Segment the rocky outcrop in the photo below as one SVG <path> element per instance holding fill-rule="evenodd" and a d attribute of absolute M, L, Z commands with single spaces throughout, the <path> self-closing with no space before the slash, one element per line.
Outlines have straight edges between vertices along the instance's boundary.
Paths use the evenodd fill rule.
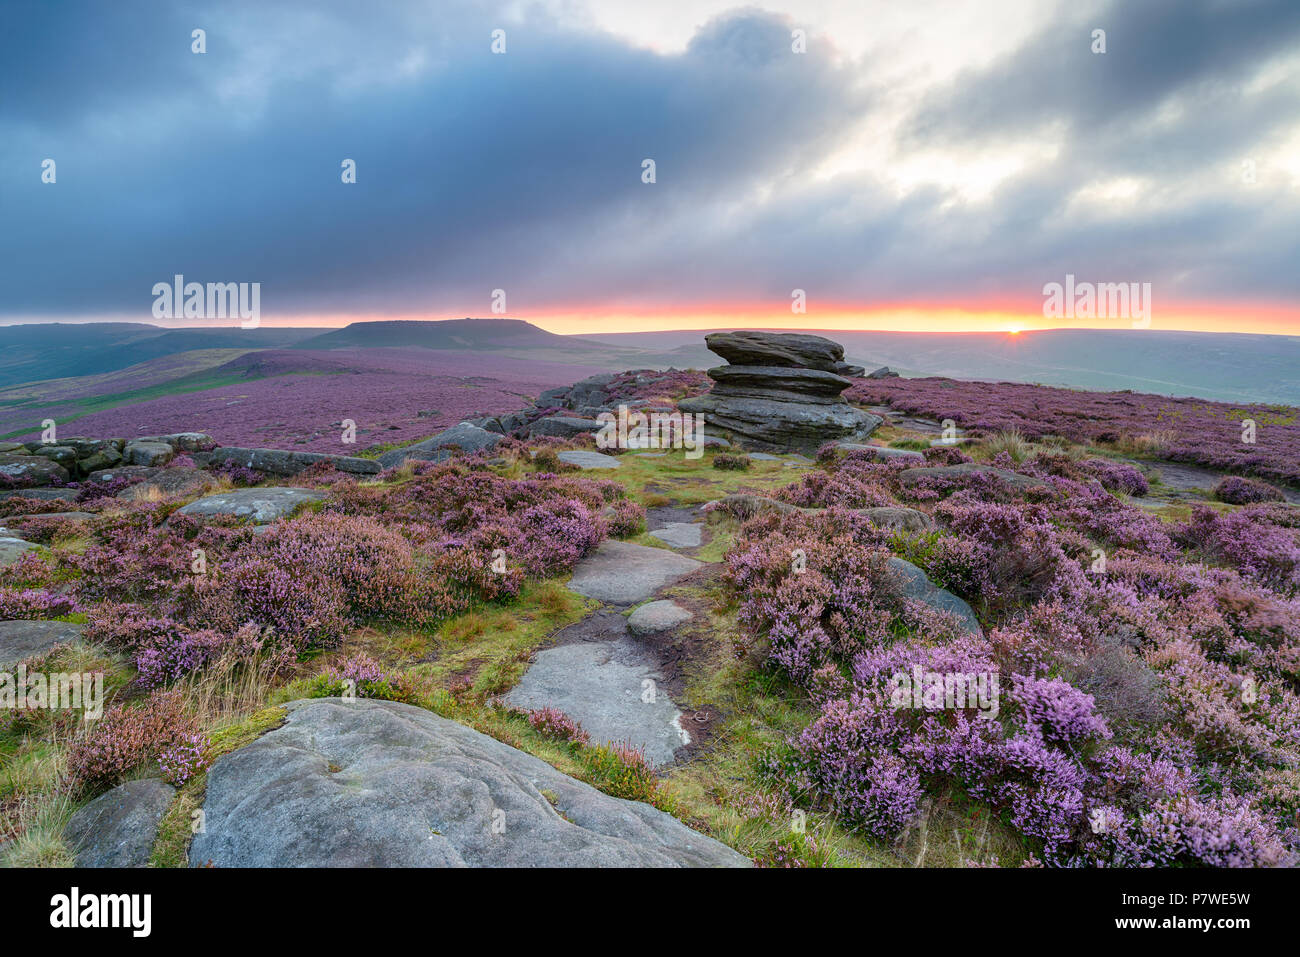
<path fill-rule="evenodd" d="M 29 485 L 40 486 L 65 483 L 71 478 L 68 470 L 53 459 L 29 454 L 0 453 L 0 481 L 7 479 L 15 485 Z"/>
<path fill-rule="evenodd" d="M 849 405 L 840 394 L 853 383 L 835 371 L 845 367 L 842 345 L 819 336 L 752 332 L 714 333 L 705 337 L 708 347 L 730 363 L 707 371 L 715 385 L 710 393 L 679 402 L 682 411 L 701 413 L 712 430 L 726 432 L 750 448 L 813 452 L 827 440 L 866 437 L 883 419 Z"/>
<path fill-rule="evenodd" d="M 419 708 L 390 701 L 319 699 L 289 703 L 286 724 L 248 745 L 218 759 L 208 773 L 204 805 L 205 829 L 195 836 L 188 855 L 192 866 L 243 867 L 629 867 L 746 866 L 748 859 L 647 804 L 613 798 L 563 774 L 542 761 L 472 729 Z"/>
<path fill-rule="evenodd" d="M 139 437 L 129 440 L 118 438 L 61 437 L 55 442 L 0 443 L 0 476 L 7 476 L 18 485 L 43 486 L 82 479 L 97 472 L 123 465 L 139 468 L 163 466 L 179 453 L 196 454 L 213 446 L 212 439 L 204 433 L 187 432 Z"/>
<path fill-rule="evenodd" d="M 872 379 L 878 379 L 899 377 L 899 373 L 895 372 L 887 366 L 883 366 L 873 371 L 865 376 L 865 378 Z"/>
<path fill-rule="evenodd" d="M 556 416 L 540 418 L 527 427 L 529 437 L 538 436 L 551 436 L 568 438 L 583 434 L 594 433 L 601 429 L 601 423 L 594 419 L 574 416 Z"/>
<path fill-rule="evenodd" d="M 95 868 L 144 867 L 148 865 L 159 823 L 170 807 L 176 790 L 159 779 L 147 779 L 126 782 L 101 795 L 79 810 L 72 816 L 65 830 L 65 839 L 75 854 L 77 867 Z"/>
<path fill-rule="evenodd" d="M 294 475 L 316 464 L 325 463 L 339 471 L 361 475 L 376 475 L 382 470 L 382 465 L 376 460 L 357 457 L 308 452 L 273 449 L 254 449 L 235 447 L 224 447 L 214 451 L 209 461 L 215 467 L 228 464 L 253 469 L 269 474 L 284 476 Z"/>
<path fill-rule="evenodd" d="M 324 497 L 323 493 L 310 489 L 283 487 L 243 489 L 209 496 L 199 499 L 177 510 L 177 514 L 192 516 L 199 520 L 211 516 L 230 516 L 249 519 L 258 523 L 265 523 L 289 515 L 302 504 L 317 501 Z"/>
<path fill-rule="evenodd" d="M 477 452 L 495 447 L 503 437 L 501 433 L 488 430 L 468 422 L 463 422 L 436 435 L 413 445 L 391 450 L 380 455 L 376 461 L 384 468 L 392 468 L 409 459 L 420 461 L 442 461 L 450 457 L 453 451 Z"/>

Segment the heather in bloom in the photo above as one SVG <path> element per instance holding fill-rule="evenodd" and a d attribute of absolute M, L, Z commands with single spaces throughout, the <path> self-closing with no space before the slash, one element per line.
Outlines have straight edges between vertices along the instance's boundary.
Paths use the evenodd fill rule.
<path fill-rule="evenodd" d="M 571 741 L 584 745 L 589 743 L 589 735 L 579 724 L 561 711 L 550 706 L 525 712 L 525 716 L 530 726 L 543 735 L 561 741 Z"/>
<path fill-rule="evenodd" d="M 116 784 L 129 772 L 166 752 L 172 769 L 178 774 L 190 767 L 197 767 L 192 758 L 175 748 L 195 748 L 197 730 L 186 712 L 179 692 L 154 693 L 141 704 L 130 703 L 115 706 L 73 742 L 67 755 L 70 787 L 75 794 L 87 796 Z"/>
<path fill-rule="evenodd" d="M 1280 490 L 1263 481 L 1236 476 L 1226 476 L 1217 483 L 1212 492 L 1213 496 L 1221 502 L 1237 505 L 1244 505 L 1259 502 L 1285 501 L 1285 497 Z"/>

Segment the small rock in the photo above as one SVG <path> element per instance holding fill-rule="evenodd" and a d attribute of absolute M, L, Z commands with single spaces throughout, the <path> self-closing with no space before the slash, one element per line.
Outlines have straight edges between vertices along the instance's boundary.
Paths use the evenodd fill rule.
<path fill-rule="evenodd" d="M 77 866 L 87 868 L 134 868 L 148 865 L 159 823 L 170 807 L 176 790 L 158 779 L 129 781 L 114 788 L 85 805 L 70 818 L 64 833 L 69 846 L 75 850 Z"/>
<path fill-rule="evenodd" d="M 898 473 L 899 484 L 905 487 L 910 487 L 928 477 L 942 478 L 946 477 L 955 478 L 971 474 L 985 474 L 993 476 L 1017 488 L 1046 487 L 1048 483 L 1036 478 L 996 467 L 974 463 L 962 463 L 956 465 L 913 468 Z"/>
<path fill-rule="evenodd" d="M 149 467 L 156 467 L 163 466 L 175 456 L 175 449 L 167 442 L 138 439 L 127 443 L 122 456 L 128 464 Z"/>
<path fill-rule="evenodd" d="M 939 611 L 955 616 L 964 630 L 976 635 L 983 635 L 982 627 L 969 604 L 959 597 L 933 584 L 923 570 L 906 560 L 892 556 L 886 563 L 900 579 L 905 597 L 920 601 Z"/>
<path fill-rule="evenodd" d="M 597 432 L 602 428 L 601 423 L 593 419 L 557 415 L 540 419 L 530 425 L 527 432 L 531 436 L 554 436 L 567 438 L 582 434 Z"/>
<path fill-rule="evenodd" d="M 379 456 L 377 461 L 382 468 L 392 468 L 409 459 L 424 461 L 442 461 L 451 456 L 453 450 L 458 449 L 467 452 L 477 452 L 495 447 L 503 437 L 501 433 L 485 429 L 467 422 L 462 422 L 457 425 L 421 442 L 386 452 Z"/>
<path fill-rule="evenodd" d="M 864 444 L 841 442 L 836 446 L 846 452 L 863 451 L 868 452 L 881 459 L 907 459 L 924 461 L 925 457 L 920 451 L 901 449 Z"/>
<path fill-rule="evenodd" d="M 638 606 L 628 618 L 628 629 L 635 635 L 642 636 L 667 631 L 693 618 L 692 613 L 670 600 L 657 600 Z"/>
<path fill-rule="evenodd" d="M 935 526 L 933 519 L 925 513 L 915 509 L 904 507 L 883 506 L 857 509 L 857 513 L 865 517 L 875 525 L 888 529 L 909 532 L 922 532 L 932 530 Z"/>

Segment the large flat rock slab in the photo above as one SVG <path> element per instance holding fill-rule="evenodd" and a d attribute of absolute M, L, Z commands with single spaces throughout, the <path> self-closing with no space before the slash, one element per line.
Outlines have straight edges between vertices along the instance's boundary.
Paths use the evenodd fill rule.
<path fill-rule="evenodd" d="M 95 799 L 74 814 L 65 829 L 65 839 L 75 854 L 77 866 L 94 868 L 143 867 L 148 865 L 159 823 L 171 805 L 176 790 L 159 779 L 127 781 Z"/>
<path fill-rule="evenodd" d="M 552 648 L 538 653 L 522 680 L 504 699 L 507 704 L 522 709 L 557 708 L 582 725 L 594 743 L 627 743 L 642 750 L 649 762 L 659 768 L 672 763 L 677 749 L 691 742 L 681 723 L 682 713 L 659 686 L 665 682 L 652 652 L 627 634 L 618 634 L 605 641 L 584 641 Z"/>
<path fill-rule="evenodd" d="M 621 605 L 630 605 L 651 597 L 657 590 L 700 567 L 703 563 L 664 549 L 607 539 L 592 553 L 577 564 L 568 586 L 573 591 L 596 600 Z"/>
<path fill-rule="evenodd" d="M 179 509 L 178 513 L 197 517 L 216 516 L 232 516 L 250 519 L 259 523 L 269 522 L 287 515 L 304 503 L 317 501 L 325 498 L 322 492 L 309 489 L 285 487 L 243 489 L 209 496 L 199 499 Z"/>
<path fill-rule="evenodd" d="M 72 642 L 81 638 L 84 629 L 83 625 L 57 621 L 11 620 L 0 622 L 0 667 L 9 667 L 33 655 L 42 653 L 59 644 Z"/>
<path fill-rule="evenodd" d="M 195 836 L 188 855 L 191 865 L 228 867 L 612 867 L 746 866 L 748 859 L 647 804 L 613 798 L 559 772 L 541 760 L 469 728 L 414 706 L 379 700 L 316 699 L 289 703 L 286 724 L 216 761 L 207 776 L 204 832 Z"/>

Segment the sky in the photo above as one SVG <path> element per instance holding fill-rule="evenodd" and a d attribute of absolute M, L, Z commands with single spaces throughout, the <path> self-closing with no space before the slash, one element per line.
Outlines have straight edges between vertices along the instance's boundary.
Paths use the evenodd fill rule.
<path fill-rule="evenodd" d="M 155 283 L 260 282 L 262 324 L 327 326 L 369 319 L 492 316 L 494 308 L 560 333 L 730 327 L 1013 331 L 1072 326 L 1300 334 L 1300 4 L 1293 0 L 991 0 L 987 2 L 782 0 L 745 6 L 711 0 L 493 2 L 58 2 L 6 0 L 0 44 L 0 323 L 154 319 Z M 1045 286 L 1079 284 L 1150 283 L 1147 315 L 1045 315 Z M 193 30 L 204 30 L 205 53 L 194 52 Z M 644 160 L 654 160 L 654 183 L 644 182 Z"/>

